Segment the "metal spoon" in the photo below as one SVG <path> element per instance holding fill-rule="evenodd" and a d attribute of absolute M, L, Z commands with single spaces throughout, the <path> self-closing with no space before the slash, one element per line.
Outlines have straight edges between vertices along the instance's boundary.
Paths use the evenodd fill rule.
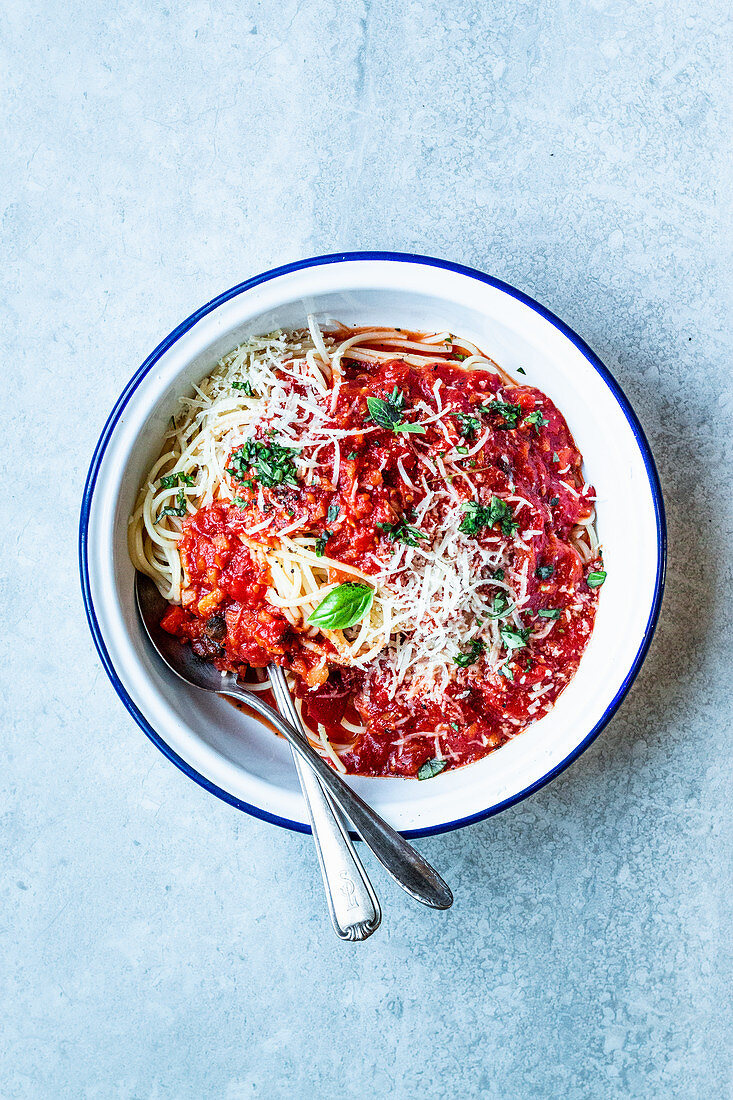
<path fill-rule="evenodd" d="M 167 666 L 183 681 L 208 691 L 238 699 L 270 721 L 317 776 L 321 784 L 349 818 L 357 832 L 397 883 L 415 899 L 432 908 L 447 909 L 452 905 L 453 897 L 447 885 L 429 863 L 350 788 L 336 771 L 322 759 L 305 738 L 255 693 L 242 686 L 234 674 L 219 672 L 211 662 L 197 656 L 189 645 L 183 645 L 177 639 L 160 628 L 160 620 L 166 605 L 152 581 L 138 572 L 136 578 L 136 597 L 142 622 L 154 647 Z"/>

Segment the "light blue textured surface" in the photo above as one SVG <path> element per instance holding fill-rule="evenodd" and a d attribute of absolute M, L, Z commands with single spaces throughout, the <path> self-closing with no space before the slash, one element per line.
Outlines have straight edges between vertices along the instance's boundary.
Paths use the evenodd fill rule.
<path fill-rule="evenodd" d="M 11 460 L 3 498 L 5 635 L 0 643 L 3 709 L 0 995 L 0 1097 L 120 1100 L 291 1098 L 716 1098 L 729 1094 L 730 882 L 729 687 L 723 686 L 730 626 L 724 565 L 732 518 L 719 492 L 721 464 L 730 468 L 730 336 L 724 288 L 732 255 L 722 199 L 731 182 L 723 151 L 730 136 L 729 26 L 723 0 L 497 3 L 330 0 L 163 5 L 152 0 L 92 4 L 25 1 L 4 7 L 1 75 L 4 146 L 0 177 L 4 452 Z M 78 503 L 91 451 L 112 402 L 133 370 L 164 334 L 215 293 L 265 268 L 316 252 L 388 247 L 437 255 L 481 267 L 539 298 L 578 331 L 610 366 L 633 401 L 655 450 L 667 496 L 671 543 L 668 592 L 655 645 L 631 696 L 599 741 L 551 787 L 494 820 L 419 845 L 453 885 L 457 904 L 447 915 L 421 911 L 374 871 L 386 909 L 383 927 L 366 945 L 341 946 L 328 926 L 310 838 L 272 829 L 214 800 L 165 761 L 128 718 L 101 670 L 83 618 L 74 561 Z"/>

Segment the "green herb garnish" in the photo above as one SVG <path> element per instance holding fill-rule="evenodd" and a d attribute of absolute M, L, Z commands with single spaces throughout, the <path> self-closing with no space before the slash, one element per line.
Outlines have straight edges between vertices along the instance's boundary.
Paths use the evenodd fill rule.
<path fill-rule="evenodd" d="M 556 507 L 559 503 L 559 497 L 556 496 L 550 499 L 550 506 L 552 507 Z"/>
<path fill-rule="evenodd" d="M 340 512 L 340 507 L 337 503 L 333 503 L 328 507 L 327 518 L 327 522 L 332 523 L 336 520 Z"/>
<path fill-rule="evenodd" d="M 512 537 L 519 526 L 518 522 L 514 520 L 511 508 L 500 498 L 493 496 L 489 506 L 485 506 L 473 501 L 464 503 L 463 508 L 465 514 L 458 529 L 463 533 L 476 536 L 483 527 L 492 527 L 498 522 L 505 537 Z"/>
<path fill-rule="evenodd" d="M 156 525 L 162 519 L 167 516 L 184 517 L 187 513 L 187 500 L 183 489 L 181 488 L 178 493 L 176 499 L 176 506 L 168 506 L 163 508 L 155 521 Z"/>
<path fill-rule="evenodd" d="M 246 396 L 251 397 L 255 396 L 250 383 L 247 379 L 243 381 L 231 381 L 232 388 L 242 391 Z"/>
<path fill-rule="evenodd" d="M 233 500 L 233 504 L 239 508 L 244 509 L 248 507 L 250 502 L 244 499 L 239 496 L 234 496 Z"/>
<path fill-rule="evenodd" d="M 355 582 L 344 582 L 331 591 L 312 613 L 307 621 L 325 629 L 340 630 L 353 625 L 361 619 L 371 607 L 374 595 L 372 588 L 366 585 Z"/>
<path fill-rule="evenodd" d="M 465 439 L 469 440 L 475 437 L 476 433 L 480 427 L 480 420 L 476 417 L 467 414 L 457 413 L 456 418 L 462 435 Z"/>
<path fill-rule="evenodd" d="M 514 681 L 514 675 L 508 663 L 500 667 L 499 673 L 512 682 Z"/>
<path fill-rule="evenodd" d="M 500 634 L 502 642 L 505 648 L 510 651 L 520 649 L 526 646 L 531 632 L 529 629 L 515 629 L 508 626 L 500 627 Z"/>
<path fill-rule="evenodd" d="M 426 780 L 434 777 L 440 774 L 445 768 L 447 764 L 446 760 L 434 758 L 424 763 L 418 771 L 417 776 L 418 780 Z"/>
<path fill-rule="evenodd" d="M 524 419 L 524 423 L 535 427 L 536 431 L 539 432 L 539 427 L 549 425 L 549 420 L 543 417 L 542 413 L 539 409 L 527 415 Z"/>
<path fill-rule="evenodd" d="M 475 639 L 471 641 L 469 650 L 453 657 L 454 663 L 460 667 L 464 668 L 474 664 L 478 661 L 481 655 L 485 650 L 486 646 L 483 640 L 479 639 Z"/>
<path fill-rule="evenodd" d="M 537 613 L 539 617 L 545 618 L 547 619 L 556 620 L 560 617 L 561 613 L 561 609 L 540 609 Z"/>
<path fill-rule="evenodd" d="M 173 474 L 164 476 L 160 478 L 159 483 L 161 487 L 166 489 L 173 488 L 179 485 L 193 486 L 195 482 L 194 476 L 185 474 L 181 472 L 174 472 Z"/>
<path fill-rule="evenodd" d="M 517 368 L 517 373 L 519 373 L 523 375 L 526 375 L 526 372 L 524 368 L 520 367 Z"/>
<path fill-rule="evenodd" d="M 502 590 L 495 595 L 491 608 L 487 613 L 490 618 L 494 619 L 499 618 L 505 615 L 510 606 L 509 602 L 505 594 Z"/>
<path fill-rule="evenodd" d="M 590 588 L 595 588 L 600 587 L 604 582 L 607 576 L 606 571 L 600 570 L 596 571 L 591 571 L 586 578 L 586 582 Z"/>
<path fill-rule="evenodd" d="M 553 575 L 554 571 L 554 565 L 542 565 L 536 568 L 536 576 L 544 580 L 549 579 Z"/>
<path fill-rule="evenodd" d="M 367 397 L 367 403 L 369 414 L 369 418 L 386 430 L 396 433 L 402 432 L 424 434 L 426 429 L 421 425 L 408 422 L 403 419 L 404 410 L 404 394 L 396 386 L 391 394 L 385 398 Z"/>
<path fill-rule="evenodd" d="M 352 451 L 347 455 L 347 459 L 352 460 L 356 459 L 357 455 L 357 451 Z"/>
<path fill-rule="evenodd" d="M 557 452 L 555 450 L 552 457 L 554 462 L 559 462 L 559 456 Z"/>
<path fill-rule="evenodd" d="M 504 569 L 500 568 L 491 573 L 492 579 L 500 580 L 504 580 L 505 574 Z"/>
<path fill-rule="evenodd" d="M 293 457 L 297 454 L 297 450 L 274 443 L 250 440 L 232 452 L 231 465 L 225 471 L 238 481 L 244 483 L 251 468 L 253 475 L 261 485 L 271 488 L 283 484 L 298 485 Z"/>
<path fill-rule="evenodd" d="M 516 428 L 519 418 L 522 414 L 522 409 L 521 405 L 495 401 L 485 408 L 487 412 L 502 417 L 505 423 L 497 426 L 503 430 Z"/>
<path fill-rule="evenodd" d="M 429 538 L 416 527 L 407 525 L 405 521 L 402 520 L 397 523 L 377 523 L 376 525 L 379 529 L 383 530 L 390 541 L 401 543 L 408 546 L 418 546 L 418 539 L 425 539 Z"/>
<path fill-rule="evenodd" d="M 316 556 L 320 557 L 324 556 L 326 544 L 332 535 L 332 532 L 325 529 L 315 542 L 315 552 Z"/>

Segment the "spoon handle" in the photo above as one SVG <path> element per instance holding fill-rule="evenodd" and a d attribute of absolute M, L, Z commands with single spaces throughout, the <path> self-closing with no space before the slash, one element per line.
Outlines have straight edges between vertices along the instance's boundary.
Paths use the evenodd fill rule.
<path fill-rule="evenodd" d="M 342 822 L 339 809 L 331 804 L 318 779 L 291 746 L 296 769 L 308 811 L 325 889 L 331 920 L 337 934 L 342 940 L 363 941 L 375 932 L 381 921 L 381 910 L 375 893 L 356 853 L 347 829 Z M 282 669 L 273 664 L 267 670 L 280 713 L 300 734 L 304 733 L 299 715 L 293 701 Z"/>
<path fill-rule="evenodd" d="M 241 700 L 267 718 L 314 771 L 323 786 L 347 815 L 359 834 L 385 868 L 400 886 L 416 900 L 432 908 L 447 909 L 452 905 L 453 897 L 447 885 L 427 861 L 353 791 L 333 768 L 325 762 L 303 737 L 272 708 L 255 694 L 239 686 L 234 675 L 222 678 L 221 693 Z"/>

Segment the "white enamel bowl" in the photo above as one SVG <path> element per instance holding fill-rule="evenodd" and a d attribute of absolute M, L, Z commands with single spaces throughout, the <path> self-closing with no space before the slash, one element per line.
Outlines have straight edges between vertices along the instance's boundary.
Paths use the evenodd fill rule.
<path fill-rule="evenodd" d="M 113 409 L 95 451 L 85 488 L 80 527 L 80 568 L 87 615 L 104 667 L 124 704 L 148 736 L 183 771 L 220 798 L 265 820 L 307 832 L 306 813 L 287 744 L 222 700 L 186 687 L 159 667 L 146 648 L 133 603 L 133 570 L 126 551 L 126 524 L 138 486 L 158 450 L 163 428 L 181 393 L 211 370 L 218 359 L 249 334 L 304 325 L 306 313 L 351 324 L 390 324 L 416 330 L 450 330 L 476 343 L 511 374 L 523 366 L 527 382 L 546 392 L 563 413 L 585 459 L 587 479 L 596 486 L 598 525 L 608 577 L 601 591 L 595 629 L 577 674 L 549 715 L 482 761 L 426 781 L 358 778 L 350 782 L 390 822 L 408 835 L 424 835 L 462 826 L 505 808 L 551 780 L 589 745 L 620 704 L 644 658 L 657 620 L 663 587 L 665 548 L 663 503 L 652 455 L 634 412 L 611 376 L 583 341 L 544 308 L 511 287 L 476 271 L 433 259 L 393 253 L 356 253 L 313 258 L 265 273 L 231 289 L 195 313 L 164 340 L 133 376 Z"/>

